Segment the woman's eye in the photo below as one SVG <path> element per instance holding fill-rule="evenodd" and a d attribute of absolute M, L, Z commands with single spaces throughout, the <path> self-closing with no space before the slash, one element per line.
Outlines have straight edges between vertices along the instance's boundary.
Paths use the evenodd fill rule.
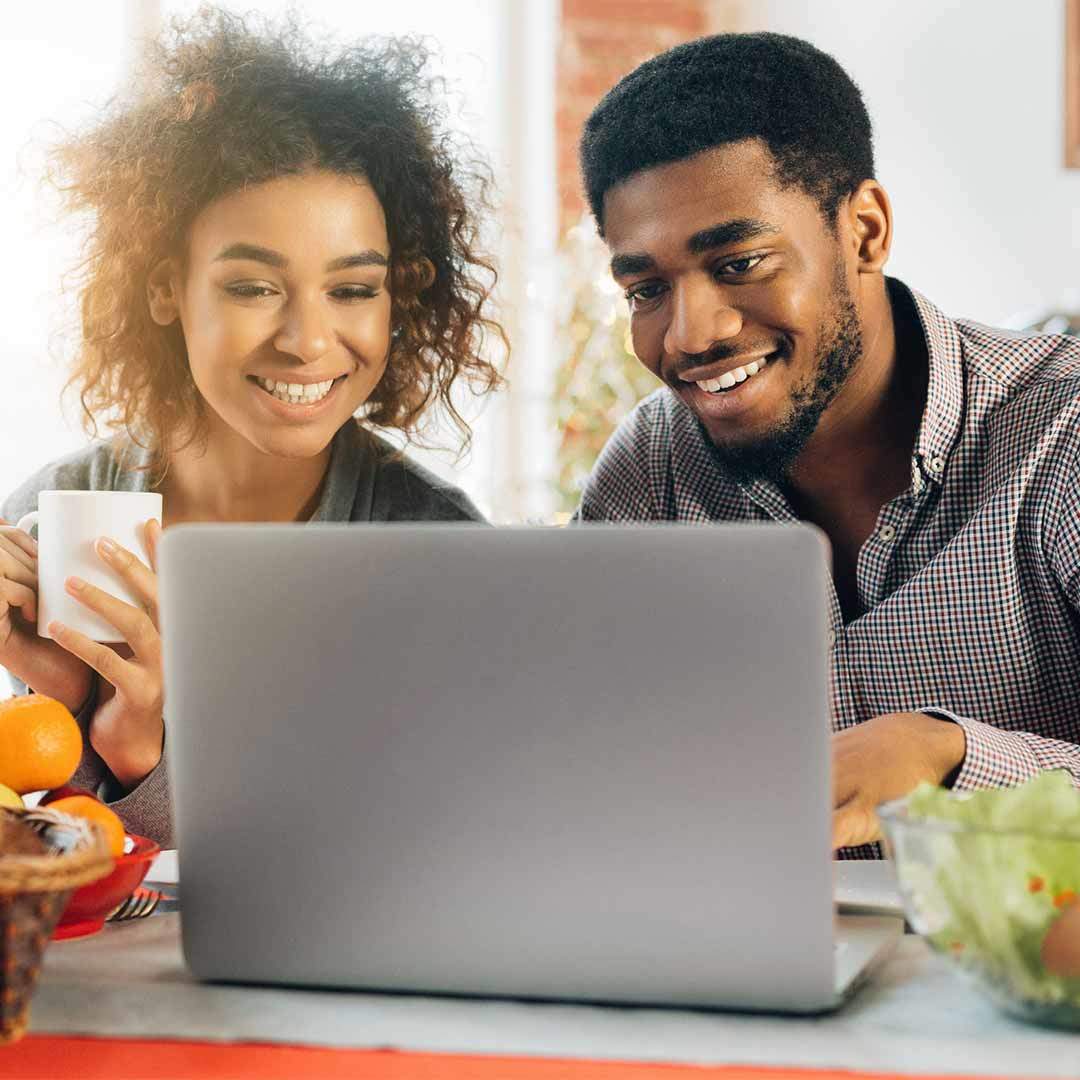
<path fill-rule="evenodd" d="M 364 300 L 373 298 L 378 294 L 378 290 L 369 286 L 353 285 L 347 286 L 340 286 L 331 291 L 330 295 L 336 299 L 346 301 Z"/>
<path fill-rule="evenodd" d="M 226 286 L 226 290 L 229 295 L 239 298 L 247 299 L 254 298 L 260 298 L 265 296 L 274 295 L 276 291 L 266 286 L 246 283 Z"/>
<path fill-rule="evenodd" d="M 765 255 L 749 255 L 725 262 L 716 268 L 716 276 L 738 276 L 750 272 L 764 259 Z"/>
<path fill-rule="evenodd" d="M 662 282 L 648 282 L 627 289 L 624 295 L 631 305 L 648 303 L 657 299 L 662 295 L 666 287 Z"/>

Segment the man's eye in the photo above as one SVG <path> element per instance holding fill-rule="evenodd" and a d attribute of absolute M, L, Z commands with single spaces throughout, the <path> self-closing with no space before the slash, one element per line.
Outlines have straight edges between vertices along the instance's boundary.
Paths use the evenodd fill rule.
<path fill-rule="evenodd" d="M 765 255 L 750 255 L 727 261 L 716 267 L 715 271 L 716 277 L 731 276 L 739 276 L 753 270 L 763 259 Z"/>
<path fill-rule="evenodd" d="M 227 293 L 232 296 L 245 299 L 252 298 L 259 298 L 275 294 L 275 290 L 263 285 L 249 284 L 244 283 L 226 286 Z"/>
<path fill-rule="evenodd" d="M 648 303 L 659 298 L 663 293 L 666 287 L 663 283 L 653 282 L 634 286 L 626 290 L 624 296 L 632 304 Z"/>
<path fill-rule="evenodd" d="M 368 286 L 358 285 L 351 285 L 349 286 L 341 286 L 331 291 L 330 295 L 335 299 L 345 301 L 351 301 L 371 299 L 378 295 L 378 290 L 372 288 Z"/>

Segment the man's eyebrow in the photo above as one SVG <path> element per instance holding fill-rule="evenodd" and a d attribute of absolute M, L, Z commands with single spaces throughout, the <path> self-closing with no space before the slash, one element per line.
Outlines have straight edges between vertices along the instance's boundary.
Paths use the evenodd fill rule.
<path fill-rule="evenodd" d="M 264 263 L 279 269 L 284 269 L 288 264 L 288 260 L 278 252 L 256 245 L 241 242 L 230 245 L 217 254 L 214 261 L 237 260 L 250 260 Z"/>
<path fill-rule="evenodd" d="M 656 264 L 654 259 L 646 254 L 618 254 L 612 257 L 610 264 L 611 273 L 615 277 L 630 276 L 646 272 L 655 268 Z"/>
<path fill-rule="evenodd" d="M 278 252 L 261 246 L 241 242 L 232 244 L 224 249 L 215 257 L 215 261 L 234 260 L 250 260 L 264 263 L 278 269 L 285 269 L 288 265 L 288 260 Z M 388 257 L 373 249 L 368 249 L 332 260 L 326 264 L 325 271 L 330 272 L 364 266 L 388 266 Z"/>
<path fill-rule="evenodd" d="M 743 218 L 731 220 L 694 233 L 687 242 L 687 250 L 692 254 L 701 254 L 714 249 L 736 243 L 744 242 L 766 234 L 777 234 L 781 232 L 778 226 L 756 219 Z"/>
<path fill-rule="evenodd" d="M 388 266 L 388 257 L 373 249 L 367 250 L 332 260 L 326 266 L 326 270 L 330 272 L 357 267 L 370 266 Z"/>
<path fill-rule="evenodd" d="M 695 232 L 687 242 L 687 250 L 692 254 L 702 254 L 708 251 L 768 234 L 776 235 L 782 231 L 778 226 L 756 219 L 745 218 L 732 220 Z M 631 276 L 647 272 L 656 268 L 656 261 L 647 253 L 629 253 L 612 256 L 610 267 L 613 277 Z"/>

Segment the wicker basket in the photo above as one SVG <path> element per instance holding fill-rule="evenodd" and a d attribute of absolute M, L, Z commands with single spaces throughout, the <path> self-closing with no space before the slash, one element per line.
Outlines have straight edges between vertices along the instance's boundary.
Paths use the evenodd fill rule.
<path fill-rule="evenodd" d="M 43 954 L 53 929 L 75 888 L 101 878 L 112 869 L 113 861 L 102 833 L 88 823 L 50 810 L 16 810 L 0 809 L 0 1044 L 16 1041 L 25 1033 L 29 1016 L 29 1003 L 38 978 Z"/>

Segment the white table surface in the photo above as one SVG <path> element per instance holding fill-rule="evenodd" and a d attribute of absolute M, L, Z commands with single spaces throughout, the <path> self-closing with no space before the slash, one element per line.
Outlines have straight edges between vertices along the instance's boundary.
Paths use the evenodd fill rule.
<path fill-rule="evenodd" d="M 329 1046 L 630 1061 L 811 1067 L 942 1074 L 1060 1077 L 1080 1077 L 1080 1037 L 1026 1025 L 999 1014 L 918 939 L 909 936 L 854 1000 L 836 1014 L 810 1019 L 637 1008 L 619 1008 L 200 984 L 184 968 L 180 948 L 178 914 L 169 914 L 131 923 L 109 925 L 99 936 L 50 944 L 31 1012 L 32 1033 L 286 1043 Z"/>

